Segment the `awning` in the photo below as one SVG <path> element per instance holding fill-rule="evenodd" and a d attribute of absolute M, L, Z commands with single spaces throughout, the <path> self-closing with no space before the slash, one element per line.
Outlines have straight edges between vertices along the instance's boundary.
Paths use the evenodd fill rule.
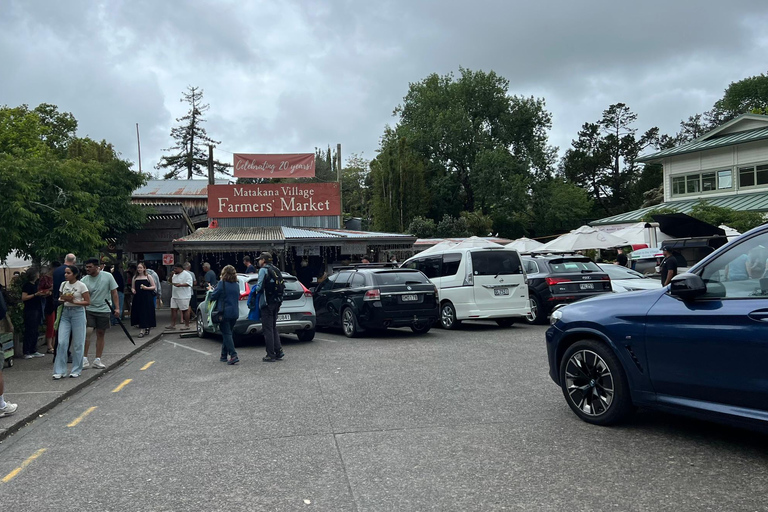
<path fill-rule="evenodd" d="M 673 214 L 663 214 L 653 215 L 653 219 L 659 223 L 659 229 L 663 232 L 675 238 L 692 237 L 721 236 L 725 236 L 725 230 L 682 213 L 675 213 Z"/>

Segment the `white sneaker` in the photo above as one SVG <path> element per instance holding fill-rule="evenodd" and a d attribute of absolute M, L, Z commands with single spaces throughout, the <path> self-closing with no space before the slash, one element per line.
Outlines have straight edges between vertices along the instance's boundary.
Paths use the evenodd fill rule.
<path fill-rule="evenodd" d="M 17 404 L 13 404 L 8 402 L 6 402 L 6 406 L 4 408 L 0 408 L 0 418 L 2 417 L 9 416 L 15 413 L 17 409 Z"/>
<path fill-rule="evenodd" d="M 107 366 L 102 363 L 100 358 L 95 358 L 93 362 L 93 367 L 97 369 L 105 369 L 106 367 Z"/>
<path fill-rule="evenodd" d="M 83 357 L 83 362 L 82 367 L 83 369 L 91 367 L 87 357 Z"/>
<path fill-rule="evenodd" d="M 63 376 L 63 374 L 53 374 L 53 378 L 54 380 L 58 380 L 62 378 Z"/>
<path fill-rule="evenodd" d="M 26 355 L 23 355 L 23 359 L 27 360 L 28 359 L 32 359 L 33 357 L 33 355 L 28 354 L 24 354 Z"/>
<path fill-rule="evenodd" d="M 38 352 L 36 352 L 30 355 L 32 356 L 30 357 L 34 358 L 38 358 L 45 357 L 45 354 Z"/>

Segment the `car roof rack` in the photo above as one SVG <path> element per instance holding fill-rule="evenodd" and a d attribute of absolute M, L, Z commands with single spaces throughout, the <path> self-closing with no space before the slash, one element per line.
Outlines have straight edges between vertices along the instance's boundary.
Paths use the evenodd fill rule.
<path fill-rule="evenodd" d="M 394 269 L 398 268 L 398 264 L 394 263 L 386 262 L 380 263 L 364 263 L 344 265 L 336 266 L 332 266 L 333 271 L 344 270 L 350 270 L 373 269 Z"/>

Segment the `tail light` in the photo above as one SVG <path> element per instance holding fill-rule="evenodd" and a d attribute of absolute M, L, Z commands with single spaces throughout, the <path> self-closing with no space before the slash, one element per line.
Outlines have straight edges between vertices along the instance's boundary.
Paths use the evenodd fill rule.
<path fill-rule="evenodd" d="M 304 297 L 311 298 L 313 297 L 312 292 L 306 288 L 303 284 L 301 284 L 304 293 Z"/>
<path fill-rule="evenodd" d="M 251 286 L 247 283 L 245 283 L 245 290 L 240 295 L 239 300 L 244 301 L 242 300 L 247 300 L 249 296 L 251 291 Z"/>
<path fill-rule="evenodd" d="M 557 284 L 571 282 L 571 278 L 558 278 L 546 277 L 545 280 L 548 286 L 556 285 Z"/>
<path fill-rule="evenodd" d="M 433 287 L 436 300 L 439 298 L 439 292 L 437 286 L 433 284 Z"/>
<path fill-rule="evenodd" d="M 381 293 L 379 289 L 369 289 L 371 290 L 367 290 L 364 296 L 364 301 L 376 301 L 381 300 Z"/>

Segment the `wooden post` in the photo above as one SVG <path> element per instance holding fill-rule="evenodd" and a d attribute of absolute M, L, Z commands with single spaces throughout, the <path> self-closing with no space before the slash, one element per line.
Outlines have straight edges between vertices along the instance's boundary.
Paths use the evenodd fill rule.
<path fill-rule="evenodd" d="M 342 169 L 341 146 L 340 142 L 337 146 L 337 180 L 339 185 L 340 199 L 339 229 L 344 229 L 343 214 L 342 185 Z"/>
<path fill-rule="evenodd" d="M 213 159 L 213 145 L 209 143 L 208 148 L 209 150 L 207 166 L 208 166 L 208 180 L 210 186 L 215 184 L 214 172 Z"/>

